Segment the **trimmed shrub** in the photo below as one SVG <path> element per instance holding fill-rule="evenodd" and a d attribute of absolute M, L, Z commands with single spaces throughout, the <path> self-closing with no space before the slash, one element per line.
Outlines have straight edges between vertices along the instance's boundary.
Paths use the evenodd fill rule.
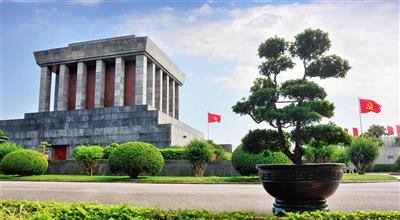
<path fill-rule="evenodd" d="M 394 170 L 394 164 L 375 164 L 373 165 L 371 170 L 375 172 L 386 172 Z"/>
<path fill-rule="evenodd" d="M 82 202 L 64 203 L 51 201 L 50 202 L 10 200 L 0 200 L 0 215 L 5 219 L 63 219 L 67 220 L 72 219 L 165 219 L 180 219 L 184 220 L 199 219 L 228 219 L 243 220 L 254 219 L 277 220 L 308 220 L 313 219 L 320 220 L 324 219 L 339 220 L 381 219 L 390 220 L 396 220 L 400 219 L 400 211 L 361 211 L 349 212 L 333 211 L 329 212 L 325 211 L 319 211 L 299 213 L 285 213 L 280 217 L 269 214 L 261 214 L 255 215 L 255 213 L 246 211 L 216 212 L 198 209 L 175 209 L 171 210 L 159 208 L 138 207 L 130 206 L 126 204 L 120 205 L 114 205 Z"/>
<path fill-rule="evenodd" d="M 102 159 L 103 155 L 103 148 L 99 146 L 79 146 L 74 149 L 73 154 L 73 158 L 76 160 L 81 162 L 88 176 L 92 176 L 93 172 L 93 170 L 96 166 L 99 159 Z"/>
<path fill-rule="evenodd" d="M 353 139 L 352 143 L 348 149 L 348 156 L 350 160 L 355 166 L 356 167 L 359 174 L 364 174 L 367 170 L 370 165 L 376 160 L 379 155 L 380 146 L 382 146 L 382 141 L 378 139 L 372 137 L 366 136 L 361 136 Z"/>
<path fill-rule="evenodd" d="M 111 153 L 115 148 L 119 146 L 119 144 L 115 143 L 113 143 L 104 148 L 103 153 L 104 153 L 103 158 L 104 159 L 108 159 Z"/>
<path fill-rule="evenodd" d="M 114 149 L 111 154 L 108 161 L 110 169 L 113 173 L 123 173 L 128 175 L 132 178 L 137 178 L 140 173 L 144 173 L 148 175 L 155 175 L 159 173 L 162 169 L 164 164 L 164 160 L 159 150 L 153 145 L 148 143 L 142 142 L 128 142 L 123 144 L 122 144 Z"/>
<path fill-rule="evenodd" d="M 0 128 L 0 143 L 3 143 L 8 141 L 9 139 L 8 138 L 2 130 Z"/>
<path fill-rule="evenodd" d="M 257 175 L 258 171 L 255 164 L 290 164 L 292 163 L 287 156 L 280 152 L 272 152 L 268 151 L 256 154 L 246 152 L 240 144 L 234 151 L 232 155 L 232 163 L 235 169 L 242 175 L 246 176 Z"/>
<path fill-rule="evenodd" d="M 338 147 L 335 151 L 331 157 L 330 163 L 331 162 L 338 163 L 343 163 L 347 166 L 350 165 L 350 160 L 348 156 L 347 149 L 348 148 L 340 148 Z"/>
<path fill-rule="evenodd" d="M 195 176 L 203 176 L 209 162 L 212 161 L 213 157 L 213 148 L 208 142 L 204 140 L 194 139 L 186 146 L 186 152 L 188 159 L 192 162 L 195 173 Z"/>
<path fill-rule="evenodd" d="M 48 161 L 43 155 L 36 151 L 26 149 L 14 151 L 6 155 L 0 163 L 0 168 L 3 173 L 7 175 L 16 175 L 25 176 L 36 175 L 40 175 L 45 173 L 48 167 Z"/>
<path fill-rule="evenodd" d="M 227 155 L 226 157 L 224 148 L 219 145 L 215 143 L 211 140 L 207 140 L 207 141 L 210 145 L 212 147 L 215 158 L 214 160 L 227 160 Z"/>
<path fill-rule="evenodd" d="M 398 171 L 400 172 L 400 156 L 399 154 L 396 160 L 393 165 L 393 170 Z"/>
<path fill-rule="evenodd" d="M 160 149 L 160 152 L 165 160 L 187 160 L 188 158 L 186 154 L 186 152 L 185 148 L 166 148 L 164 149 Z"/>
<path fill-rule="evenodd" d="M 0 144 L 0 161 L 8 154 L 12 152 L 17 150 L 22 149 L 22 147 L 14 143 L 9 142 L 5 142 Z"/>

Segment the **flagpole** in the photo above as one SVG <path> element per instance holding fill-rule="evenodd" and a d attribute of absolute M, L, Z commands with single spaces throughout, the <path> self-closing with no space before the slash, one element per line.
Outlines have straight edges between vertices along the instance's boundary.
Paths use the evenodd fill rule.
<path fill-rule="evenodd" d="M 360 128 L 360 134 L 364 133 L 363 132 L 362 123 L 361 112 L 360 99 L 358 96 L 358 102 L 359 110 L 359 114 Z"/>
<path fill-rule="evenodd" d="M 209 140 L 209 127 L 208 114 L 209 114 L 207 110 L 207 140 Z"/>

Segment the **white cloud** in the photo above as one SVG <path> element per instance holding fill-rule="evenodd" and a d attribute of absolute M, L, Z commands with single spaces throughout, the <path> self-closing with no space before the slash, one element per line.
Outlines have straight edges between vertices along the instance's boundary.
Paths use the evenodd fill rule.
<path fill-rule="evenodd" d="M 222 85 L 223 87 L 239 90 L 249 90 L 249 89 L 252 85 L 255 78 L 259 76 L 257 67 L 251 66 L 235 66 L 235 67 L 231 69 L 232 74 L 228 75 L 211 78 L 207 79 L 209 80 L 213 83 Z"/>
<path fill-rule="evenodd" d="M 70 0 L 69 2 L 72 4 L 86 6 L 95 6 L 99 4 L 102 0 Z"/>

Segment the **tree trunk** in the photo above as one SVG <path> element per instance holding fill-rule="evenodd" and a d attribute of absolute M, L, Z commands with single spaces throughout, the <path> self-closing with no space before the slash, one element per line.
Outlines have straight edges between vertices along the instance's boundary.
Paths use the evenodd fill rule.
<path fill-rule="evenodd" d="M 92 176 L 93 170 L 92 168 L 88 168 L 87 170 L 87 174 L 88 176 Z"/>
<path fill-rule="evenodd" d="M 139 172 L 137 171 L 133 171 L 129 177 L 132 178 L 137 179 L 139 174 Z"/>

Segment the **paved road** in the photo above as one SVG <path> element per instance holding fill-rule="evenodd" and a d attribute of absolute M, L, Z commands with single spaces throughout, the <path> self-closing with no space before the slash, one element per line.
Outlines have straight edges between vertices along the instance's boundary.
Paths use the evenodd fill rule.
<path fill-rule="evenodd" d="M 9 199 L 46 200 L 69 201 L 98 201 L 104 203 L 128 203 L 135 206 L 148 206 L 152 207 L 157 206 L 174 209 L 179 208 L 198 208 L 218 211 L 227 210 L 250 210 L 259 213 L 270 212 L 273 202 L 273 198 L 264 191 L 261 185 L 253 184 L 242 185 L 234 184 L 150 184 L 124 183 L 94 183 L 32 182 L 4 181 L 0 183 L 0 199 Z M 338 190 L 328 201 L 331 210 L 341 210 L 345 211 L 362 210 L 400 210 L 400 182 L 393 182 L 391 183 L 379 183 L 341 184 Z"/>

